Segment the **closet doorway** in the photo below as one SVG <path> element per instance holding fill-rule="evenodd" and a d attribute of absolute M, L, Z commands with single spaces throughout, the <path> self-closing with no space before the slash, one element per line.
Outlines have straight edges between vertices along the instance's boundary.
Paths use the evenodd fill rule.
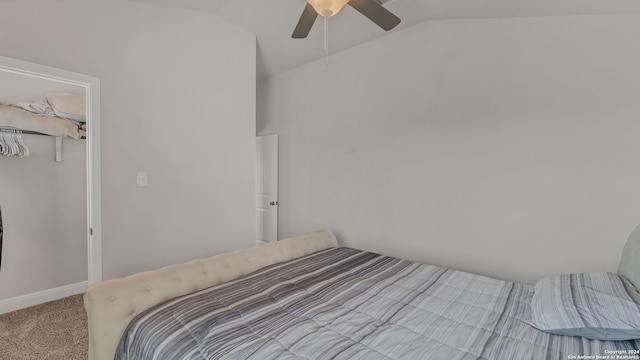
<path fill-rule="evenodd" d="M 0 115 L 0 135 L 10 133 L 24 142 L 28 151 L 19 146 L 21 152 L 0 156 L 0 207 L 3 219 L 3 240 L 0 264 L 0 314 L 45 302 L 84 292 L 87 286 L 102 279 L 100 193 L 100 128 L 99 79 L 95 77 L 6 57 L 0 56 Z M 76 127 L 64 126 L 64 134 L 51 136 L 49 126 L 59 118 L 71 121 Z M 53 120 L 34 131 L 27 121 L 31 116 Z M 67 102 L 59 106 L 57 97 L 63 97 Z M 82 119 L 75 109 L 83 108 Z M 76 99 L 82 99 L 82 106 L 77 105 Z"/>
<path fill-rule="evenodd" d="M 256 243 L 261 244 L 278 240 L 278 208 L 279 204 L 278 195 L 278 134 L 257 136 L 256 141 Z"/>

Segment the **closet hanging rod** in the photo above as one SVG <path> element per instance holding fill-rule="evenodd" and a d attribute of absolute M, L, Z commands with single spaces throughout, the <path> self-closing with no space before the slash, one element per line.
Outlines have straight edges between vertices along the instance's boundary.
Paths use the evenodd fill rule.
<path fill-rule="evenodd" d="M 0 132 L 12 133 L 23 134 L 38 135 L 45 136 L 56 137 L 56 136 L 43 133 L 34 131 L 24 130 L 19 129 L 15 128 L 5 127 L 0 127 Z"/>
<path fill-rule="evenodd" d="M 7 132 L 11 133 L 11 132 L 24 134 L 35 135 L 47 136 L 54 137 L 59 137 L 61 136 L 52 135 L 44 133 L 33 131 L 27 130 L 23 130 L 18 128 L 14 128 L 5 126 L 0 126 L 0 132 Z M 86 136 L 81 136 L 80 139 L 86 139 Z"/>
<path fill-rule="evenodd" d="M 42 133 L 33 131 L 23 130 L 17 128 L 5 127 L 0 127 L 0 132 L 14 133 L 23 134 L 44 135 L 42 136 L 53 136 L 46 134 Z"/>

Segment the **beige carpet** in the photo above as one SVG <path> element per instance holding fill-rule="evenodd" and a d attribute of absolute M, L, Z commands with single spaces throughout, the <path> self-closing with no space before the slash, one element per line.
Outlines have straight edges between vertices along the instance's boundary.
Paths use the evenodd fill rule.
<path fill-rule="evenodd" d="M 0 360 L 6 360 L 86 360 L 88 348 L 87 321 L 81 294 L 67 298 L 0 315 Z"/>

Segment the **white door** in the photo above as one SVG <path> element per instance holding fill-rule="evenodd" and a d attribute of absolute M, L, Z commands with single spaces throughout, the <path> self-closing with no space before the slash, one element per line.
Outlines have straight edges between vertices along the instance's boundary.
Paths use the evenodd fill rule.
<path fill-rule="evenodd" d="M 259 244 L 278 240 L 278 143 L 278 134 L 258 136 L 256 142 L 257 165 L 256 174 L 256 242 Z"/>

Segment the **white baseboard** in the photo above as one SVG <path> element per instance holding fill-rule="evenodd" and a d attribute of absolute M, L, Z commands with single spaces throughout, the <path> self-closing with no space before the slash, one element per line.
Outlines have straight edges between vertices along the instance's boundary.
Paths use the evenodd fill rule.
<path fill-rule="evenodd" d="M 0 300 L 0 314 L 2 314 L 32 306 L 47 302 L 82 293 L 86 291 L 87 286 L 87 282 L 85 281 L 36 292 L 15 297 L 3 300 Z"/>

